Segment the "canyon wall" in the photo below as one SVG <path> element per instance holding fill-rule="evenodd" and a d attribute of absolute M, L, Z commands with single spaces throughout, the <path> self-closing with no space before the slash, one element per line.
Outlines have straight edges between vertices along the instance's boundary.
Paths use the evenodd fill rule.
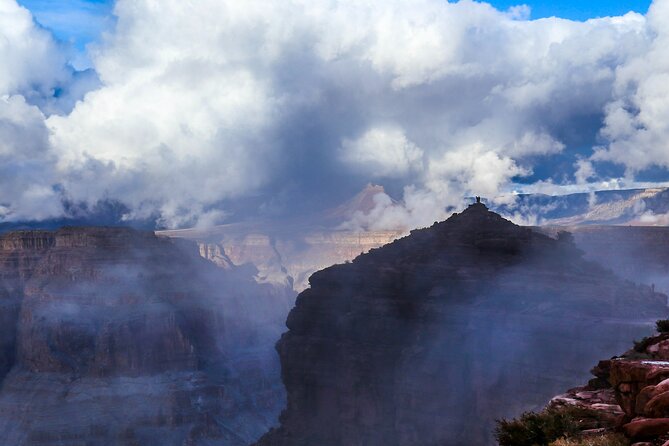
<path fill-rule="evenodd" d="M 0 235 L 0 304 L 3 308 L 0 334 L 0 437 L 7 445 L 249 445 L 277 421 L 277 415 L 285 403 L 285 394 L 279 378 L 279 365 L 273 345 L 283 329 L 283 318 L 293 302 L 292 290 L 257 284 L 253 278 L 257 271 L 247 268 L 220 269 L 200 257 L 195 244 L 127 229 L 101 228 L 64 228 L 57 231 L 24 231 Z"/>
<path fill-rule="evenodd" d="M 363 253 L 391 242 L 404 234 L 403 230 L 358 232 L 334 229 L 328 230 L 316 227 L 285 224 L 275 227 L 237 224 L 217 227 L 207 230 L 191 230 L 159 231 L 160 235 L 196 241 L 199 245 L 201 255 L 224 268 L 235 265 L 251 264 L 258 269 L 257 282 L 292 287 L 298 292 L 308 288 L 308 278 L 315 272 L 331 265 L 351 260 Z"/>

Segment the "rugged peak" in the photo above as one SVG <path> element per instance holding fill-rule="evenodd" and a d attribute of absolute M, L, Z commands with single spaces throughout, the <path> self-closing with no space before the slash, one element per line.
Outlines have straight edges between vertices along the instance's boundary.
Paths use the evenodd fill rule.
<path fill-rule="evenodd" d="M 288 331 L 277 344 L 289 401 L 280 426 L 261 439 L 260 446 L 288 446 L 312 444 L 335 446 L 359 444 L 388 446 L 494 444 L 491 434 L 494 420 L 540 404 L 565 382 L 578 381 L 580 374 L 601 352 L 614 350 L 642 331 L 627 320 L 646 320 L 664 311 L 666 299 L 649 288 L 620 280 L 611 273 L 583 259 L 575 246 L 511 223 L 478 202 L 449 218 L 355 259 L 351 264 L 336 265 L 311 275 L 311 287 L 300 294 L 287 320 Z"/>
<path fill-rule="evenodd" d="M 411 246 L 422 245 L 420 249 L 426 252 L 460 249 L 466 246 L 480 248 L 484 246 L 490 249 L 497 247 L 508 253 L 509 247 L 513 247 L 512 251 L 527 251 L 531 246 L 538 245 L 552 244 L 556 242 L 545 235 L 532 232 L 529 228 L 519 226 L 504 218 L 498 214 L 489 210 L 485 204 L 478 202 L 470 205 L 460 213 L 455 213 L 445 221 L 436 223 L 431 227 L 419 230 L 412 231 L 413 241 L 404 243 Z"/>
<path fill-rule="evenodd" d="M 452 215 L 457 217 L 459 214 L 460 218 L 480 218 L 482 217 L 486 219 L 503 220 L 503 218 L 498 214 L 494 212 L 490 211 L 486 205 L 480 202 L 475 203 L 471 204 L 461 213 Z"/>
<path fill-rule="evenodd" d="M 382 194 L 386 194 L 384 187 L 380 185 L 375 185 L 369 182 L 360 192 L 346 202 L 335 208 L 325 212 L 324 217 L 328 220 L 332 220 L 337 224 L 349 220 L 357 213 L 367 214 L 373 210 L 377 204 L 375 200 L 376 195 Z"/>

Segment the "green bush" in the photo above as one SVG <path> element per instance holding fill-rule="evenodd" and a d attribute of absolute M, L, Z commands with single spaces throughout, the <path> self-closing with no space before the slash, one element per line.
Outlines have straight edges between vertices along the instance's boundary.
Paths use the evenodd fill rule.
<path fill-rule="evenodd" d="M 548 408 L 541 412 L 526 412 L 518 418 L 511 420 L 502 419 L 497 421 L 497 426 L 495 430 L 495 436 L 500 446 L 547 446 L 552 442 L 563 437 L 575 437 L 580 431 L 578 421 L 588 416 L 589 411 L 574 407 Z"/>
<path fill-rule="evenodd" d="M 656 323 L 656 327 L 657 331 L 661 333 L 665 333 L 669 332 L 669 319 L 665 319 L 663 320 L 658 320 Z"/>
<path fill-rule="evenodd" d="M 653 339 L 652 337 L 645 337 L 639 341 L 635 340 L 633 341 L 634 345 L 634 351 L 638 352 L 639 353 L 643 353 L 646 349 L 652 343 Z"/>
<path fill-rule="evenodd" d="M 624 435 L 610 433 L 608 434 L 578 438 L 562 438 L 553 442 L 548 446 L 629 446 L 630 444 L 629 440 Z"/>

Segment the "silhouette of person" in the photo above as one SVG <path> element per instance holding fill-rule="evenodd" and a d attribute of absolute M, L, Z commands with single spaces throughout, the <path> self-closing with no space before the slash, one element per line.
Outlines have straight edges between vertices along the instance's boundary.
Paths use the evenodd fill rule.
<path fill-rule="evenodd" d="M 476 198 L 476 203 L 479 204 L 481 203 L 481 197 L 479 196 L 474 197 Z"/>

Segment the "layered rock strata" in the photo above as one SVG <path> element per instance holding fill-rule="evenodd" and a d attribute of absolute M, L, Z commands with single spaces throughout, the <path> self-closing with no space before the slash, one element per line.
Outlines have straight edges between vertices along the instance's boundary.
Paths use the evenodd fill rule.
<path fill-rule="evenodd" d="M 247 445 L 274 424 L 284 401 L 284 392 L 279 379 L 278 360 L 271 348 L 282 327 L 282 317 L 291 304 L 291 293 L 255 283 L 252 271 L 235 268 L 223 271 L 200 257 L 194 244 L 166 239 L 128 229 L 98 228 L 65 228 L 54 232 L 38 231 L 16 232 L 0 236 L 0 304 L 2 308 L 0 328 L 0 434 L 2 444 L 21 445 Z"/>
<path fill-rule="evenodd" d="M 281 418 L 281 426 L 260 439 L 259 446 L 347 445 L 386 446 L 492 444 L 493 420 L 541 406 L 553 395 L 584 380 L 584 371 L 604 352 L 616 353 L 633 337 L 647 331 L 648 323 L 666 312 L 665 297 L 646 287 L 623 281 L 607 270 L 584 260 L 568 235 L 562 235 L 556 240 L 517 226 L 477 204 L 443 222 L 360 256 L 349 264 L 335 265 L 311 276 L 311 287 L 300 294 L 287 322 L 289 330 L 277 344 L 282 366 L 282 378 L 288 392 L 288 405 Z"/>
<path fill-rule="evenodd" d="M 666 333 L 644 339 L 622 355 L 600 361 L 592 370 L 594 377 L 586 386 L 575 388 L 552 399 L 548 406 L 574 406 L 586 409 L 599 422 L 598 427 L 600 432 L 623 432 L 634 445 L 652 446 L 669 445 L 669 334 Z"/>

